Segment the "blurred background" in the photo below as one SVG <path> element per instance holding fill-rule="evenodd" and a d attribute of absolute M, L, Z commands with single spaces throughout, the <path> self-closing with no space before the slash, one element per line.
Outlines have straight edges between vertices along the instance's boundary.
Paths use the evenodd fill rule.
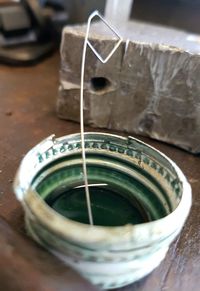
<path fill-rule="evenodd" d="M 200 0 L 132 0 L 131 18 L 143 20 L 150 22 L 171 26 L 195 32 L 200 32 Z M 97 9 L 103 13 L 105 9 L 106 0 L 44 0 L 40 0 L 41 6 L 59 6 L 66 10 L 65 11 L 67 16 L 67 22 L 70 23 L 85 22 L 89 14 L 95 9 Z M 124 5 L 123 1 L 121 1 L 121 5 Z"/>
<path fill-rule="evenodd" d="M 175 27 L 193 32 L 200 32 L 200 0 L 133 0 L 132 3 L 132 8 L 130 14 L 131 19 L 136 19 L 165 25 Z M 51 2 L 53 3 L 59 2 L 65 8 L 68 15 L 68 21 L 73 23 L 86 21 L 88 15 L 95 9 L 97 9 L 104 13 L 106 1 L 104 0 L 99 1 L 97 0 L 52 0 Z M 48 1 L 43 0 L 43 4 L 50 2 Z M 121 1 L 121 5 L 124 5 L 123 1 Z"/>
<path fill-rule="evenodd" d="M 132 18 L 139 19 L 150 22 L 157 23 L 178 28 L 197 33 L 200 32 L 200 0 L 135 0 L 134 5 L 132 9 L 131 16 Z"/>
<path fill-rule="evenodd" d="M 115 13 L 114 17 L 116 21 L 121 21 L 120 16 L 118 20 L 118 12 L 127 5 L 127 10 L 125 13 L 127 18 L 145 21 L 183 29 L 195 33 L 200 33 L 200 0 L 128 0 L 127 2 L 116 0 L 34 0 L 0 0 L 0 61 L 11 64 L 34 63 L 50 53 L 58 47 L 60 43 L 61 33 L 63 26 L 70 24 L 81 23 L 85 22 L 89 14 L 96 9 L 108 17 Z"/>
<path fill-rule="evenodd" d="M 200 21 L 199 17 L 200 13 L 200 0 L 134 0 L 131 11 L 131 18 L 144 20 L 147 21 L 172 26 L 183 29 L 195 32 L 200 32 Z M 86 21 L 88 15 L 95 9 L 97 9 L 104 13 L 105 5 L 106 1 L 104 0 L 99 1 L 95 0 L 40 0 L 41 6 L 55 5 L 59 5 L 66 11 L 68 18 L 68 22 L 73 23 Z M 121 5 L 123 6 L 125 2 L 121 1 Z M 116 0 L 112 0 L 113 4 Z"/>

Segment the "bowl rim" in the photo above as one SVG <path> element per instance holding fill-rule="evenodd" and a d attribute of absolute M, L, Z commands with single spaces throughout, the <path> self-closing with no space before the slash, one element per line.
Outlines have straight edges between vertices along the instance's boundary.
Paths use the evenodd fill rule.
<path fill-rule="evenodd" d="M 21 184 L 23 178 L 21 172 L 30 156 L 34 154 L 38 147 L 42 146 L 50 140 L 50 137 L 41 142 L 29 151 L 22 161 L 15 177 L 13 186 L 15 194 L 18 200 L 20 200 L 27 213 L 50 231 L 63 238 L 84 245 L 94 245 L 108 244 L 114 242 L 126 242 L 131 241 L 135 243 L 135 247 L 148 244 L 177 233 L 177 230 L 181 229 L 189 213 L 192 201 L 191 187 L 182 171 L 180 169 L 172 160 L 163 153 L 151 146 L 133 137 L 129 137 L 135 142 L 151 150 L 163 158 L 172 166 L 178 177 L 182 185 L 182 195 L 179 203 L 175 210 L 166 216 L 157 220 L 134 225 L 129 224 L 122 226 L 93 226 L 77 222 L 64 217 L 48 206 L 44 201 L 30 185 L 26 189 L 22 189 Z M 98 132 L 86 132 L 85 135 L 92 135 L 112 137 L 123 140 L 127 140 L 127 138 L 121 136 L 108 133 Z M 79 133 L 58 137 L 56 140 L 60 141 L 66 138 L 73 138 L 81 135 Z M 22 195 L 22 191 L 26 191 L 26 195 Z M 51 139 L 55 139 L 55 136 L 51 136 Z"/>

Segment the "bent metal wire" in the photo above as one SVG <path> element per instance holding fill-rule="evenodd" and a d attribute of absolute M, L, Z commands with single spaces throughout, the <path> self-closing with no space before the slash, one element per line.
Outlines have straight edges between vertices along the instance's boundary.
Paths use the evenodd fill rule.
<path fill-rule="evenodd" d="M 85 64 L 87 47 L 88 45 L 98 59 L 104 64 L 110 59 L 121 43 L 123 39 L 115 29 L 102 17 L 98 11 L 94 11 L 89 17 L 88 19 L 86 32 L 84 42 L 82 55 L 81 76 L 80 97 L 80 124 L 81 142 L 82 150 L 83 170 L 84 182 L 85 186 L 85 190 L 87 206 L 89 221 L 92 226 L 94 224 L 92 212 L 91 207 L 90 195 L 89 190 L 87 172 L 86 158 L 85 149 L 84 126 L 84 113 L 83 109 L 84 103 L 84 98 L 83 94 L 84 84 Z M 99 17 L 108 28 L 110 28 L 113 33 L 117 36 L 118 40 L 117 42 L 107 57 L 103 58 L 97 51 L 93 46 L 89 40 L 89 35 L 91 23 L 92 21 L 95 17 Z"/>

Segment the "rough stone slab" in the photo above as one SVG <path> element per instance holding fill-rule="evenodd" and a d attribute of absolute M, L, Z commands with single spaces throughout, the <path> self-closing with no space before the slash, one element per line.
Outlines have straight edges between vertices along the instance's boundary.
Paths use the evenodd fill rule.
<path fill-rule="evenodd" d="M 112 57 L 106 64 L 101 64 L 89 47 L 87 51 L 84 89 L 85 113 L 85 123 L 95 127 L 106 128 L 144 135 L 173 144 L 194 153 L 200 153 L 200 43 L 200 36 L 194 35 L 177 30 L 138 22 L 130 22 L 125 26 L 118 28 L 125 40 Z M 61 65 L 59 94 L 57 104 L 57 115 L 62 118 L 79 122 L 79 103 L 80 73 L 83 43 L 85 32 L 85 26 L 71 26 L 64 28 L 61 49 Z M 104 56 L 108 55 L 117 40 L 101 23 L 92 24 L 90 35 L 90 40 L 98 51 Z"/>

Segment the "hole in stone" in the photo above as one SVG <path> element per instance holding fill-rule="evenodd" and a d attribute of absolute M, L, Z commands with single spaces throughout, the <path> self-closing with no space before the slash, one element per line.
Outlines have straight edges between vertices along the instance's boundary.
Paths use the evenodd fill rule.
<path fill-rule="evenodd" d="M 110 82 L 109 80 L 103 77 L 95 77 L 91 79 L 91 83 L 92 89 L 96 91 L 100 91 L 104 90 L 108 87 L 109 87 L 111 83 Z"/>

